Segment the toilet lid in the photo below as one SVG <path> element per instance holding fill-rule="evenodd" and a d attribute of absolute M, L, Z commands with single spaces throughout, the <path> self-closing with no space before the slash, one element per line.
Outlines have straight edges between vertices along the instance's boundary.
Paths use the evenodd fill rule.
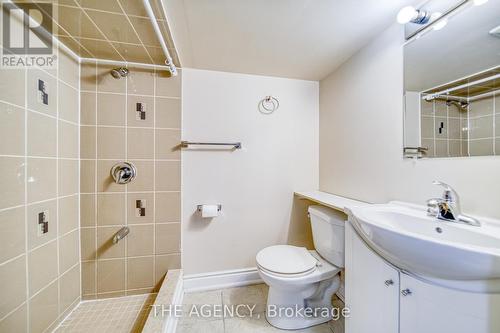
<path fill-rule="evenodd" d="M 287 245 L 277 245 L 265 248 L 257 254 L 256 259 L 258 265 L 267 270 L 282 274 L 299 274 L 313 269 L 316 265 L 317 261 L 309 252 L 306 248 Z"/>

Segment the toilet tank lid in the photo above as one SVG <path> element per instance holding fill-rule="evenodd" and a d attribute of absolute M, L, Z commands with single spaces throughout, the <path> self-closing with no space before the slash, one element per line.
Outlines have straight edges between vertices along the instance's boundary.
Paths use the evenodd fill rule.
<path fill-rule="evenodd" d="M 308 210 L 309 214 L 317 217 L 329 223 L 334 224 L 340 226 L 345 226 L 345 222 L 347 218 L 345 213 L 323 206 L 317 205 L 309 206 Z"/>

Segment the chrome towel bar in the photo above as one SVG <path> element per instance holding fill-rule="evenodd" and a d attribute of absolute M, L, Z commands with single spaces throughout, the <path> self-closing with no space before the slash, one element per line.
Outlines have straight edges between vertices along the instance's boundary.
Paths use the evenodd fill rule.
<path fill-rule="evenodd" d="M 231 146 L 235 149 L 241 149 L 242 147 L 241 142 L 229 143 L 224 143 L 204 142 L 197 142 L 181 141 L 181 148 L 187 148 L 192 145 L 196 145 L 213 146 Z"/>

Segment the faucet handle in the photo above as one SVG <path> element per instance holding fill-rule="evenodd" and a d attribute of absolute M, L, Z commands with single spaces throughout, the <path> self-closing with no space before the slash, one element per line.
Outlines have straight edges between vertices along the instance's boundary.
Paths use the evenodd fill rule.
<path fill-rule="evenodd" d="M 449 202 L 455 202 L 457 205 L 459 202 L 459 196 L 457 192 L 449 185 L 443 182 L 439 181 L 433 181 L 433 185 L 437 185 L 443 187 L 445 190 L 443 194 L 443 199 Z"/>

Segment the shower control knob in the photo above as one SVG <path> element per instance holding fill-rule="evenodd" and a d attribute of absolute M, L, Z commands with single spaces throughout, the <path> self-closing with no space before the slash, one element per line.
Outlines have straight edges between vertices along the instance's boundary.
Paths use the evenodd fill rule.
<path fill-rule="evenodd" d="M 125 184 L 129 183 L 135 178 L 137 174 L 137 170 L 135 166 L 131 163 L 127 162 L 121 162 L 114 165 L 111 170 L 111 175 L 116 183 L 119 184 Z"/>

